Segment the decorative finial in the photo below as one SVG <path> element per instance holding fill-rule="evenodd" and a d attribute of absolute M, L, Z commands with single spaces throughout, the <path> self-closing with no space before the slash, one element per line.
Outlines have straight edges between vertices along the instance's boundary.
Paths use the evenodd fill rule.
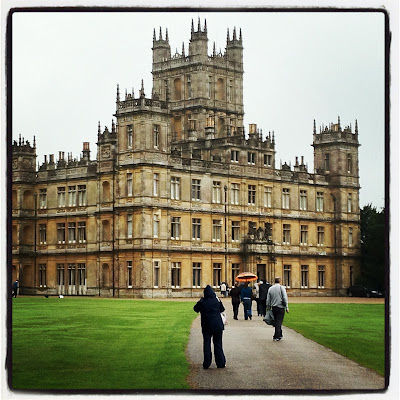
<path fill-rule="evenodd" d="M 162 40 L 162 30 L 160 26 L 159 31 L 159 40 Z"/>
<path fill-rule="evenodd" d="M 240 27 L 239 36 L 239 41 L 242 42 L 242 32 Z"/>
<path fill-rule="evenodd" d="M 113 119 L 112 122 L 112 133 L 115 133 L 115 123 Z"/>
<path fill-rule="evenodd" d="M 314 118 L 313 131 L 313 133 L 316 134 L 316 122 Z"/>
<path fill-rule="evenodd" d="M 204 28 L 204 32 L 207 32 L 207 22 L 205 18 Z"/>
<path fill-rule="evenodd" d="M 198 18 L 198 32 L 200 32 L 201 31 L 200 18 L 199 16 Z"/>
<path fill-rule="evenodd" d="M 217 55 L 216 54 L 216 45 L 214 41 L 213 46 L 213 56 Z"/>
<path fill-rule="evenodd" d="M 358 122 L 356 118 L 355 125 L 355 134 L 359 135 L 358 134 Z"/>
<path fill-rule="evenodd" d="M 156 40 L 156 32 L 154 27 L 153 29 L 153 42 L 157 41 Z"/>
<path fill-rule="evenodd" d="M 194 23 L 192 18 L 191 25 L 191 33 L 195 32 L 194 31 Z"/>
<path fill-rule="evenodd" d="M 117 98 L 116 99 L 118 103 L 120 100 L 119 85 L 118 83 L 117 85 Z"/>
<path fill-rule="evenodd" d="M 33 139 L 33 148 L 36 148 L 36 139 L 34 134 Z"/>
<path fill-rule="evenodd" d="M 168 32 L 168 28 L 166 28 L 166 41 L 168 42 L 169 41 Z"/>
<path fill-rule="evenodd" d="M 234 27 L 233 32 L 233 41 L 237 40 L 236 39 L 236 27 Z"/>
<path fill-rule="evenodd" d="M 143 98 L 145 97 L 144 88 L 144 83 L 142 78 L 141 83 L 140 97 Z"/>
<path fill-rule="evenodd" d="M 340 116 L 338 116 L 338 130 L 342 129 L 341 128 L 341 126 L 340 123 L 341 125 L 340 120 Z"/>
<path fill-rule="evenodd" d="M 182 42 L 182 56 L 185 56 L 185 53 L 184 42 Z"/>
<path fill-rule="evenodd" d="M 229 28 L 227 28 L 227 44 L 230 40 L 229 31 Z"/>

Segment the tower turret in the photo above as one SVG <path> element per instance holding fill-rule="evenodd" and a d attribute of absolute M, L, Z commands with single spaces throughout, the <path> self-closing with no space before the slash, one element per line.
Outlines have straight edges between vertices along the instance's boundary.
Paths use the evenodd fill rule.
<path fill-rule="evenodd" d="M 237 63 L 242 66 L 243 60 L 243 52 L 242 35 L 241 28 L 239 32 L 239 37 L 237 37 L 236 28 L 236 26 L 233 30 L 233 36 L 231 41 L 230 37 L 229 30 L 228 28 L 227 35 L 226 52 L 226 56 L 228 60 L 229 61 Z"/>
<path fill-rule="evenodd" d="M 157 40 L 155 29 L 153 31 L 153 48 L 152 46 L 153 54 L 153 69 L 155 64 L 166 61 L 171 58 L 171 52 L 169 42 L 168 34 L 168 30 L 166 30 L 166 36 L 163 40 L 161 28 L 160 26 L 159 38 Z"/>
<path fill-rule="evenodd" d="M 198 22 L 198 27 L 197 31 L 194 31 L 193 21 L 192 19 L 192 23 L 191 38 L 189 44 L 189 55 L 193 61 L 205 61 L 208 56 L 208 44 L 207 29 L 206 20 L 204 26 L 204 30 L 201 30 L 200 19 L 199 17 Z"/>

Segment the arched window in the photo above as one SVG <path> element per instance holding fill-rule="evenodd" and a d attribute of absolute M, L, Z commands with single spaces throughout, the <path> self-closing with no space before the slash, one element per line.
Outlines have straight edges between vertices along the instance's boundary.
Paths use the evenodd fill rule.
<path fill-rule="evenodd" d="M 109 202 L 110 200 L 110 185 L 108 181 L 104 181 L 102 184 L 102 201 L 105 202 Z"/>
<path fill-rule="evenodd" d="M 110 282 L 109 281 L 109 265 L 106 263 L 105 262 L 102 266 L 102 287 L 109 287 Z"/>
<path fill-rule="evenodd" d="M 220 137 L 224 137 L 225 135 L 225 122 L 223 118 L 219 118 L 218 121 L 218 125 L 217 130 L 219 138 Z"/>
<path fill-rule="evenodd" d="M 182 88 L 182 83 L 180 78 L 176 78 L 174 81 L 174 100 L 181 100 Z"/>
<path fill-rule="evenodd" d="M 217 100 L 225 100 L 225 89 L 224 80 L 221 78 L 220 77 L 217 81 L 217 91 L 216 96 Z"/>
<path fill-rule="evenodd" d="M 110 239 L 110 225 L 109 221 L 105 220 L 106 221 L 102 221 L 102 240 L 105 241 L 109 241 Z"/>
<path fill-rule="evenodd" d="M 173 118 L 173 132 L 174 140 L 181 140 L 182 138 L 182 124 L 180 115 Z"/>
<path fill-rule="evenodd" d="M 12 193 L 12 209 L 17 209 L 18 207 L 17 195 L 17 191 L 15 190 L 13 190 Z"/>
<path fill-rule="evenodd" d="M 34 200 L 33 193 L 29 190 L 25 190 L 23 194 L 23 208 L 26 209 L 34 209 Z"/>

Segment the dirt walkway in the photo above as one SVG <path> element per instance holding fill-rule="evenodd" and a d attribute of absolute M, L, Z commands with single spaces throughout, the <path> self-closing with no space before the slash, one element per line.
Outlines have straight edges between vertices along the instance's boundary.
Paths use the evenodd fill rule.
<path fill-rule="evenodd" d="M 284 340 L 280 342 L 273 342 L 272 337 L 274 328 L 266 325 L 257 314 L 253 301 L 253 320 L 244 321 L 243 316 L 243 307 L 239 308 L 239 321 L 233 320 L 230 299 L 224 299 L 224 304 L 228 315 L 229 323 L 224 332 L 223 343 L 227 364 L 226 369 L 217 369 L 214 362 L 208 370 L 203 370 L 202 338 L 200 322 L 200 318 L 196 318 L 192 326 L 187 351 L 187 356 L 191 364 L 191 372 L 189 378 L 189 383 L 192 389 L 213 391 L 220 390 L 283 390 L 287 391 L 302 390 L 383 390 L 385 385 L 384 378 L 373 371 L 363 367 L 352 361 L 308 339 L 288 328 L 283 327 Z M 354 302 L 360 302 L 356 298 Z"/>

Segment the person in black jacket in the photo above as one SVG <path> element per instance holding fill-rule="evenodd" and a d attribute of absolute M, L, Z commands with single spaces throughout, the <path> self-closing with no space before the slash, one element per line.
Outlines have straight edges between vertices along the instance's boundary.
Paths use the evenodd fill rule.
<path fill-rule="evenodd" d="M 259 287 L 259 299 L 261 307 L 261 313 L 264 318 L 266 314 L 266 302 L 268 291 L 271 286 L 272 285 L 268 283 L 270 282 L 264 282 L 266 283 L 262 283 Z"/>
<path fill-rule="evenodd" d="M 217 297 L 210 285 L 207 285 L 204 291 L 204 297 L 199 300 L 193 308 L 196 313 L 201 312 L 201 322 L 203 338 L 203 353 L 204 355 L 203 368 L 208 369 L 212 362 L 211 339 L 213 339 L 215 361 L 218 368 L 224 368 L 226 363 L 225 355 L 224 355 L 222 343 L 222 337 L 224 326 L 220 313 L 224 311 L 225 309 L 221 301 Z"/>
<path fill-rule="evenodd" d="M 238 314 L 240 302 L 241 302 L 240 297 L 240 290 L 238 283 L 236 282 L 234 286 L 235 287 L 231 289 L 230 294 L 232 303 L 233 311 L 233 318 L 236 320 L 238 320 Z"/>

